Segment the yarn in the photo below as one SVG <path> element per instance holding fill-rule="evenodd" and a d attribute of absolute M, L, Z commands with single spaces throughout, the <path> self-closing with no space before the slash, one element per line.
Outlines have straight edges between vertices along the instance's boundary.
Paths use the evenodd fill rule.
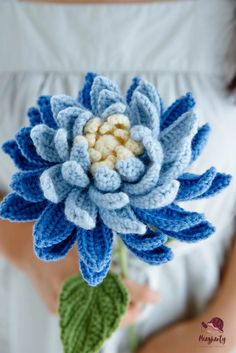
<path fill-rule="evenodd" d="M 11 187 L 14 192 L 3 201 L 0 208 L 0 216 L 11 221 L 37 221 L 34 228 L 34 248 L 37 256 L 46 261 L 52 261 L 65 257 L 75 242 L 78 242 L 81 276 L 92 286 L 96 286 L 104 280 L 110 268 L 113 234 L 117 233 L 132 253 L 149 264 L 160 264 L 172 259 L 173 254 L 166 243 L 167 238 L 174 238 L 188 243 L 204 239 L 214 232 L 214 228 L 201 214 L 185 211 L 176 204 L 180 201 L 186 201 L 214 196 L 228 186 L 232 177 L 217 171 L 213 167 L 199 175 L 188 173 L 188 168 L 201 154 L 206 143 L 210 129 L 207 123 L 199 128 L 197 117 L 193 110 L 195 103 L 193 96 L 189 93 L 179 99 L 166 109 L 155 87 L 150 83 L 138 77 L 134 78 L 125 98 L 121 93 L 118 86 L 105 77 L 88 72 L 77 100 L 65 95 L 41 96 L 37 101 L 38 106 L 28 109 L 29 126 L 21 129 L 16 135 L 15 139 L 5 143 L 2 148 L 12 159 L 20 171 L 12 176 Z"/>

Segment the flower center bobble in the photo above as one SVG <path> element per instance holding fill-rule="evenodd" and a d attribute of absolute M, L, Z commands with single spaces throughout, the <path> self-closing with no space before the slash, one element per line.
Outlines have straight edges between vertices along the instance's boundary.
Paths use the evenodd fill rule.
<path fill-rule="evenodd" d="M 87 142 L 91 163 L 91 172 L 95 173 L 96 169 L 102 166 L 105 166 L 114 169 L 117 161 L 140 155 L 143 151 L 143 147 L 142 143 L 133 140 L 130 135 L 130 122 L 127 116 L 120 114 L 116 114 L 108 117 L 105 121 L 100 118 L 96 117 L 88 121 L 84 128 L 84 136 L 79 135 L 75 137 L 74 143 L 78 143 L 82 140 Z"/>

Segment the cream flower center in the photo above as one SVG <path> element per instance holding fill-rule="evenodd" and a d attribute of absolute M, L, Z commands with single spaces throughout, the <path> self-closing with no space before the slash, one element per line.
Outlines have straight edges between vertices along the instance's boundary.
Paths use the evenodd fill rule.
<path fill-rule="evenodd" d="M 74 143 L 86 142 L 87 144 L 91 162 L 91 172 L 95 173 L 96 169 L 102 166 L 105 166 L 114 169 L 117 161 L 140 155 L 143 151 L 143 147 L 142 143 L 133 140 L 130 135 L 130 122 L 127 116 L 120 114 L 116 114 L 108 117 L 105 121 L 100 118 L 96 117 L 88 121 L 84 128 L 84 135 L 79 135 L 75 137 Z"/>

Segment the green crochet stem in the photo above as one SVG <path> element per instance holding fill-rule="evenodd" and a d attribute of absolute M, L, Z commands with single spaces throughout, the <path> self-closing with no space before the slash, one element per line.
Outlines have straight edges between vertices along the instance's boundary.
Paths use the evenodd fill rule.
<path fill-rule="evenodd" d="M 122 241 L 118 236 L 118 252 L 120 265 L 121 271 L 121 277 L 124 279 L 128 278 L 128 268 L 127 253 L 127 249 Z M 131 325 L 128 330 L 129 345 L 131 352 L 135 352 L 137 350 L 139 342 L 137 333 L 135 325 Z"/>

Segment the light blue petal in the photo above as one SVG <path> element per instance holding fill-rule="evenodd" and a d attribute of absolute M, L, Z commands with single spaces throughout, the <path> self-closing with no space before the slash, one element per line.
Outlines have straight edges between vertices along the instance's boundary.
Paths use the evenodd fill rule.
<path fill-rule="evenodd" d="M 160 117 L 162 108 L 162 103 L 159 95 L 154 85 L 147 81 L 142 79 L 140 79 L 137 87 L 136 90 L 146 96 L 149 100 L 154 106 L 158 115 L 158 117 Z"/>
<path fill-rule="evenodd" d="M 41 188 L 45 197 L 45 198 L 54 203 L 58 203 L 65 199 L 70 191 L 72 187 L 72 186 L 65 181 L 62 175 L 61 170 L 61 165 L 56 165 L 44 171 L 40 177 L 40 182 Z"/>
<path fill-rule="evenodd" d="M 129 182 L 136 182 L 143 176 L 145 171 L 145 167 L 143 163 L 140 159 L 133 157 L 131 157 L 124 160 L 121 160 L 116 163 L 116 168 L 122 178 L 122 180 Z"/>
<path fill-rule="evenodd" d="M 96 170 L 94 177 L 94 181 L 95 185 L 100 191 L 107 192 L 113 192 L 120 188 L 121 183 L 121 179 L 118 173 L 115 171 L 107 167 L 101 167 Z"/>
<path fill-rule="evenodd" d="M 54 129 L 50 128 L 46 125 L 42 124 L 35 126 L 31 131 L 30 135 L 36 149 L 38 155 L 39 155 L 45 160 L 51 162 L 56 162 L 56 163 L 61 161 L 61 159 L 55 148 L 54 135 L 55 137 L 56 132 Z"/>
<path fill-rule="evenodd" d="M 119 94 L 119 90 L 117 86 L 111 81 L 105 77 L 101 76 L 96 76 L 93 82 L 92 87 L 90 93 L 91 101 L 92 111 L 95 115 L 99 115 L 99 104 L 98 104 L 100 93 L 105 89 L 106 89 L 112 92 Z"/>
<path fill-rule="evenodd" d="M 129 203 L 129 199 L 128 195 L 122 192 L 108 193 L 103 193 L 99 191 L 94 187 L 91 185 L 89 189 L 89 196 L 93 203 L 94 202 L 100 209 L 100 207 L 106 209 L 118 209 L 122 208 Z"/>
<path fill-rule="evenodd" d="M 81 193 L 81 190 L 73 189 L 68 196 L 65 202 L 65 214 L 68 220 L 80 227 L 84 229 L 92 229 L 96 226 L 97 208 L 93 202 L 89 198 L 86 191 Z"/>
<path fill-rule="evenodd" d="M 67 130 L 68 136 L 71 140 L 73 137 L 73 129 L 75 122 L 82 114 L 86 112 L 84 109 L 77 107 L 69 107 L 65 109 L 60 111 L 58 114 L 57 119 L 58 126 Z"/>
<path fill-rule="evenodd" d="M 185 113 L 190 111 L 194 108 L 195 104 L 196 104 L 194 99 L 192 93 L 187 93 L 186 95 L 181 97 L 174 102 L 162 115 L 161 120 L 161 130 L 163 130 L 174 123 L 179 117 Z"/>
<path fill-rule="evenodd" d="M 69 184 L 83 188 L 84 188 L 88 185 L 90 181 L 83 168 L 75 161 L 68 161 L 62 164 L 62 175 L 66 182 L 70 183 Z"/>
<path fill-rule="evenodd" d="M 68 160 L 69 158 L 69 151 L 68 136 L 67 131 L 63 128 L 59 128 L 61 129 L 58 129 L 55 135 L 54 140 L 56 150 L 62 161 Z"/>
<path fill-rule="evenodd" d="M 93 270 L 97 272 L 101 271 L 107 263 L 110 263 L 111 259 L 113 238 L 113 234 L 111 230 L 105 226 L 105 225 L 98 216 L 97 224 L 95 228 L 91 230 L 85 230 L 81 228 L 78 229 L 77 234 L 78 242 L 79 256 L 86 266 Z"/>
<path fill-rule="evenodd" d="M 82 168 L 87 172 L 90 167 L 91 163 L 90 161 L 90 157 L 88 152 L 88 148 L 86 144 L 86 143 L 81 142 L 79 143 L 74 145 L 71 150 L 70 159 L 71 161 L 75 161 L 79 164 L 80 164 Z"/>
<path fill-rule="evenodd" d="M 147 135 L 145 130 L 143 130 L 144 133 L 143 137 L 140 129 L 139 134 L 140 139 L 145 147 L 146 153 L 152 163 L 140 181 L 134 184 L 126 183 L 122 186 L 123 191 L 129 194 L 136 195 L 141 195 L 145 194 L 149 192 L 156 186 L 158 181 L 162 163 L 163 155 L 162 148 L 159 142 L 152 137 L 149 133 Z M 136 135 L 136 129 L 132 128 L 131 131 L 131 136 Z"/>
<path fill-rule="evenodd" d="M 146 226 L 138 220 L 131 208 L 128 206 L 125 207 L 117 210 L 109 210 L 100 208 L 99 211 L 101 217 L 103 221 L 106 225 L 109 228 L 118 233 L 122 233 L 126 234 L 130 233 L 141 234 L 145 234 L 146 230 Z"/>
<path fill-rule="evenodd" d="M 51 97 L 51 107 L 54 118 L 57 123 L 58 123 L 58 120 L 57 120 L 59 112 L 69 107 L 71 107 L 78 106 L 78 105 L 72 97 L 66 95 L 60 94 L 62 95 L 55 95 Z"/>
<path fill-rule="evenodd" d="M 185 172 L 186 168 L 189 166 L 191 159 L 191 141 L 188 141 L 188 142 L 182 145 L 180 149 L 177 150 L 179 154 L 176 158 L 176 160 L 170 163 L 166 163 L 162 165 L 161 171 L 160 173 L 160 177 L 158 181 L 158 185 L 166 184 L 172 180 L 176 179 Z"/>
<path fill-rule="evenodd" d="M 77 136 L 78 135 L 83 135 L 83 130 L 86 123 L 93 117 L 92 113 L 88 111 L 84 111 L 84 112 L 80 114 L 76 120 L 75 120 L 73 128 L 73 137 Z"/>
<path fill-rule="evenodd" d="M 105 119 L 110 116 L 116 114 L 122 114 L 129 115 L 128 110 L 128 108 L 125 104 L 121 103 L 115 103 L 107 107 L 104 111 L 101 116 L 101 118 Z"/>
<path fill-rule="evenodd" d="M 139 196 L 130 196 L 130 204 L 134 207 L 145 209 L 151 209 L 160 208 L 168 205 L 174 201 L 178 191 L 179 186 L 179 182 L 175 180 L 170 183 L 165 184 L 154 189 L 149 193 L 147 195 Z"/>
<path fill-rule="evenodd" d="M 124 100 L 120 94 L 116 92 L 108 90 L 109 89 L 105 89 L 101 91 L 98 98 L 98 108 L 97 106 L 98 111 L 98 115 L 100 116 L 111 106 L 118 103 L 125 103 Z"/>
<path fill-rule="evenodd" d="M 196 115 L 192 112 L 187 112 L 181 116 L 172 124 L 165 129 L 160 133 L 160 141 L 163 148 L 164 155 L 164 159 L 165 163 L 172 162 L 175 158 L 178 153 L 176 151 L 178 146 L 184 143 L 186 143 L 186 139 L 191 141 L 197 130 L 197 119 Z"/>
<path fill-rule="evenodd" d="M 143 94 L 137 91 L 135 91 L 132 98 L 131 103 L 131 113 L 130 118 L 132 126 L 133 125 L 137 125 L 139 124 L 147 127 L 152 130 L 152 134 L 156 139 L 159 133 L 160 117 L 160 112 L 157 111 L 156 108 L 152 102 Z"/>

